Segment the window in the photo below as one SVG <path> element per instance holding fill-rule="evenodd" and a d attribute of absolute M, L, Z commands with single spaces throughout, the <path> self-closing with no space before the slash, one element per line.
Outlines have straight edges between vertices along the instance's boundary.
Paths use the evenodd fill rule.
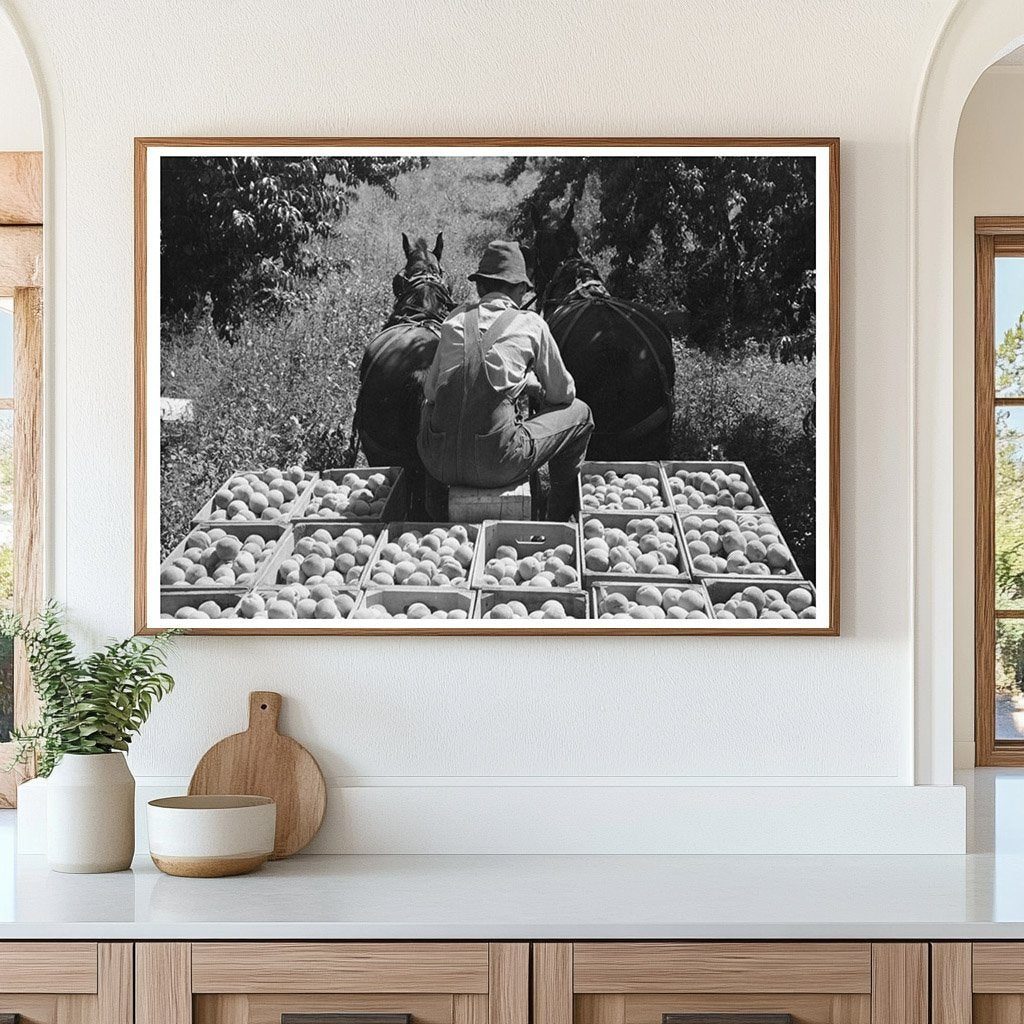
<path fill-rule="evenodd" d="M 0 153 L 0 606 L 13 608 L 26 617 L 38 611 L 42 600 L 42 336 L 43 231 L 42 226 L 42 154 L 29 152 Z M 0 640 L 0 766 L 7 766 L 15 751 L 9 741 L 11 728 L 35 719 L 37 711 L 23 650 Z M 0 807 L 14 805 L 18 780 L 31 772 L 0 772 Z"/>
<path fill-rule="evenodd" d="M 14 371 L 13 363 L 14 341 L 14 324 L 13 301 L 0 299 L 0 607 L 10 608 L 13 604 L 14 484 Z M 8 742 L 14 723 L 14 650 L 11 641 L 0 638 L 0 743 Z"/>
<path fill-rule="evenodd" d="M 979 765 L 1024 765 L 1024 219 L 1020 218 L 977 218 L 976 223 L 976 617 L 976 760 Z"/>

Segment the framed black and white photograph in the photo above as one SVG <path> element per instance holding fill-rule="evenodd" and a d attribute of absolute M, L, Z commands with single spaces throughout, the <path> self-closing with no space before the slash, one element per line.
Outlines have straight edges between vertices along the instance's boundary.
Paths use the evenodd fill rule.
<path fill-rule="evenodd" d="M 839 630 L 838 297 L 838 139 L 137 139 L 136 146 L 136 625 L 140 633 L 175 627 L 205 633 L 596 633 L 837 635 Z"/>

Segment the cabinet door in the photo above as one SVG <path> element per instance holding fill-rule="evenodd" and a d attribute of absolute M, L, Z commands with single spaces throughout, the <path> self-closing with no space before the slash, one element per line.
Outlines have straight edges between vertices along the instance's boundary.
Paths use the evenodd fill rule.
<path fill-rule="evenodd" d="M 933 980 L 933 1015 L 935 1024 L 1019 1024 L 1024 1020 L 1024 942 L 977 942 L 972 943 L 937 943 L 932 946 Z"/>
<path fill-rule="evenodd" d="M 288 943 L 223 943 L 142 943 L 136 947 L 137 1024 L 528 1024 L 529 946 L 522 943 Z"/>
<path fill-rule="evenodd" d="M 615 942 L 607 943 L 539 943 L 534 948 L 534 1024 L 928 1024 L 928 952 L 925 944 L 738 942 Z"/>
<path fill-rule="evenodd" d="M 132 946 L 128 943 L 52 942 L 0 942 L 0 1019 L 7 1024 L 132 1024 Z"/>

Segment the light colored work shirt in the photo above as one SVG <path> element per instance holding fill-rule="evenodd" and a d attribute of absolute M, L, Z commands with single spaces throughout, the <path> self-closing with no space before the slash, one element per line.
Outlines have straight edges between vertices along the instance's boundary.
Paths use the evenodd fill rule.
<path fill-rule="evenodd" d="M 491 338 L 487 332 L 496 319 L 508 310 L 517 308 L 513 300 L 502 292 L 490 292 L 479 301 L 479 327 L 483 341 L 485 374 L 492 389 L 513 401 L 522 393 L 531 370 L 544 389 L 544 405 L 561 406 L 570 404 L 575 398 L 574 380 L 564 365 L 557 345 L 545 321 L 536 313 L 524 310 L 503 328 L 499 338 Z M 435 400 L 439 384 L 463 365 L 465 338 L 464 322 L 466 313 L 474 304 L 466 304 L 457 308 L 442 325 L 437 351 L 424 383 L 424 395 L 427 403 Z"/>

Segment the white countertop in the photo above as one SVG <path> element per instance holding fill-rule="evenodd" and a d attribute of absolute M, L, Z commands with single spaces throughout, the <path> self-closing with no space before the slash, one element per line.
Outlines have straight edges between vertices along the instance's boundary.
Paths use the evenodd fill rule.
<path fill-rule="evenodd" d="M 255 874 L 234 879 L 193 880 L 168 877 L 139 859 L 133 871 L 101 876 L 58 875 L 47 870 L 43 857 L 21 857 L 11 891 L 0 890 L 0 938 L 219 939 L 595 939 L 1024 938 L 1024 856 L 886 856 L 882 857 L 459 856 L 302 857 L 271 864 Z"/>
<path fill-rule="evenodd" d="M 13 856 L 13 813 L 0 811 L 0 939 L 35 938 L 147 939 L 816 939 L 947 939 L 1024 938 L 1024 773 L 978 772 L 962 780 L 969 791 L 971 854 L 960 856 L 310 856 L 269 864 L 255 874 L 231 879 L 189 880 L 161 875 L 147 858 L 137 858 L 132 871 L 106 875 L 61 875 L 49 871 L 42 856 Z"/>

